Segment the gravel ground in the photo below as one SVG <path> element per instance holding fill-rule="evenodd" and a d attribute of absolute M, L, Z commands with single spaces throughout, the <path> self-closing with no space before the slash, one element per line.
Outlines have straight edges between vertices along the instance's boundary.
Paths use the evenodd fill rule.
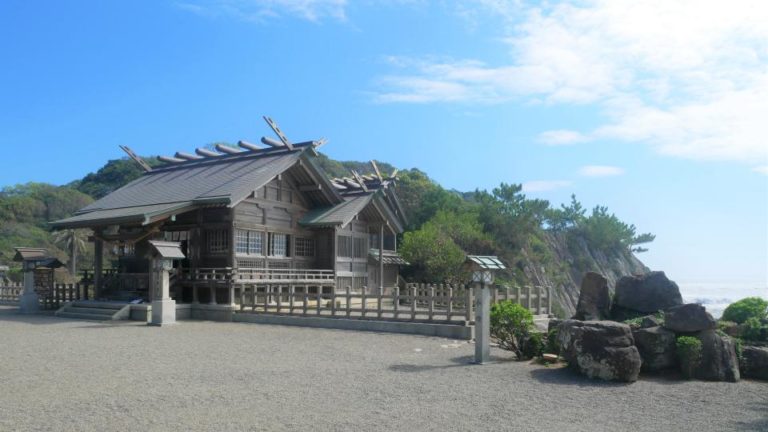
<path fill-rule="evenodd" d="M 129 322 L 110 323 L 66 320 L 48 316 L 20 316 L 11 308 L 0 309 L 0 430 L 144 431 L 278 431 L 287 430 L 340 431 L 379 430 L 412 431 L 536 430 L 581 431 L 693 431 L 768 430 L 768 383 L 747 380 L 736 384 L 692 382 L 655 376 L 630 385 L 594 382 L 565 370 L 515 362 L 503 351 L 493 350 L 496 363 L 480 366 L 470 364 L 474 345 L 439 338 L 248 324 L 187 321 L 171 327 L 156 328 Z"/>

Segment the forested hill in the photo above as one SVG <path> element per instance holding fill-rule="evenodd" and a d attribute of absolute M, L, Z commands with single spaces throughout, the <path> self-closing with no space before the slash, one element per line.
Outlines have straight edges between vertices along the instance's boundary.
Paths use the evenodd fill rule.
<path fill-rule="evenodd" d="M 599 271 L 611 279 L 648 270 L 633 254 L 644 250 L 639 245 L 654 240 L 651 234 L 638 235 L 634 226 L 623 222 L 605 208 L 599 206 L 587 212 L 574 197 L 568 205 L 553 207 L 548 201 L 527 198 L 522 192 L 520 185 L 503 183 L 491 191 L 456 192 L 444 189 L 417 168 L 398 172 L 398 194 L 409 218 L 409 225 L 401 241 L 400 251 L 412 265 L 403 272 L 409 279 L 424 281 L 459 281 L 467 276 L 459 272 L 466 253 L 499 255 L 510 268 L 497 278 L 505 283 L 553 285 L 558 301 L 554 302 L 563 315 L 573 312 L 578 294 L 578 285 L 584 272 L 591 270 Z M 118 188 L 141 175 L 142 170 L 129 158 L 110 161 L 96 172 L 64 186 L 35 183 L 5 187 L 0 192 L 0 264 L 12 265 L 13 246 L 46 247 L 63 261 L 67 261 L 68 242 L 75 241 L 82 245 L 77 267 L 86 268 L 92 264 L 91 246 L 86 242 L 87 231 L 64 235 L 50 232 L 46 222 L 68 216 L 78 209 Z M 351 168 L 364 175 L 373 171 L 369 163 L 332 160 L 321 154 L 318 160 L 323 169 L 332 177 L 348 176 Z M 391 174 L 395 168 L 388 163 L 377 163 L 382 173 Z M 146 162 L 156 166 L 156 158 L 148 157 Z"/>

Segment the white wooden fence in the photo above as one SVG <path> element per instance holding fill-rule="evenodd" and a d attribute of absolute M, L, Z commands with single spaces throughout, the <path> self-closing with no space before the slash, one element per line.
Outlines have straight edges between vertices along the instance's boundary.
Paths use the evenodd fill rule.
<path fill-rule="evenodd" d="M 474 318 L 473 304 L 475 300 L 473 287 L 464 285 L 438 284 L 408 284 L 405 289 L 394 288 L 391 293 L 367 293 L 365 287 L 359 292 L 354 292 L 348 287 L 342 292 L 329 292 L 323 293 L 320 289 L 313 292 L 291 285 L 257 285 L 240 287 L 237 304 L 241 313 L 252 313 L 340 318 L 439 323 L 471 323 Z M 528 308 L 534 315 L 549 314 L 551 310 L 551 297 L 550 288 L 536 286 L 512 288 L 508 287 L 492 286 L 492 302 L 509 300 L 519 303 Z"/>

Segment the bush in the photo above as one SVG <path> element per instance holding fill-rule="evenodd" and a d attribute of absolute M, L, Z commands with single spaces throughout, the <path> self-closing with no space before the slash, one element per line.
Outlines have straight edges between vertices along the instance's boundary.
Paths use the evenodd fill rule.
<path fill-rule="evenodd" d="M 544 349 L 544 334 L 538 332 L 528 333 L 528 336 L 523 339 L 522 348 L 523 357 L 526 359 L 529 359 L 537 357 L 541 357 Z"/>
<path fill-rule="evenodd" d="M 768 341 L 768 324 L 764 323 L 762 320 L 755 317 L 750 317 L 740 327 L 740 334 L 743 339 L 751 341 Z"/>
<path fill-rule="evenodd" d="M 702 345 L 700 340 L 694 337 L 688 336 L 679 336 L 676 341 L 676 351 L 680 364 L 682 372 L 685 378 L 690 379 L 693 377 L 694 373 L 701 361 L 702 349 Z"/>
<path fill-rule="evenodd" d="M 757 297 L 748 297 L 731 304 L 723 311 L 722 320 L 735 322 L 739 324 L 745 323 L 748 319 L 752 318 L 763 319 L 768 317 L 768 300 Z"/>
<path fill-rule="evenodd" d="M 529 335 L 534 325 L 532 313 L 526 308 L 518 304 L 511 301 L 503 301 L 495 304 L 491 307 L 490 322 L 490 334 L 497 339 L 501 348 L 514 352 L 519 360 L 525 359 L 525 354 L 523 351 L 523 345 L 524 341 Z"/>
<path fill-rule="evenodd" d="M 558 340 L 558 336 L 559 332 L 557 327 L 550 329 L 547 335 L 547 343 L 545 348 L 545 352 L 560 355 L 560 346 Z"/>

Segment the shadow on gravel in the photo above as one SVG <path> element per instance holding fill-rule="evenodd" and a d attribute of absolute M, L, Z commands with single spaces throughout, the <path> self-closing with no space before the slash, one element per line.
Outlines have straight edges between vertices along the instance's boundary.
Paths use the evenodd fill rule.
<path fill-rule="evenodd" d="M 588 387 L 625 387 L 633 383 L 610 382 L 597 379 L 590 379 L 573 371 L 568 368 L 542 368 L 531 371 L 530 373 L 533 378 L 541 383 L 548 384 L 564 385 Z"/>
<path fill-rule="evenodd" d="M 389 366 L 390 371 L 406 373 L 416 373 L 442 369 L 446 369 L 460 367 L 480 366 L 474 363 L 474 356 L 461 356 L 450 359 L 452 364 L 442 365 L 424 365 L 402 364 L 397 364 Z M 491 356 L 491 363 L 501 363 L 510 362 L 510 359 L 503 357 Z"/>
<path fill-rule="evenodd" d="M 768 431 L 768 401 L 760 402 L 749 403 L 746 407 L 757 412 L 762 418 L 760 419 L 749 421 L 737 421 L 734 426 L 734 430 L 755 431 L 759 431 L 763 432 Z"/>

